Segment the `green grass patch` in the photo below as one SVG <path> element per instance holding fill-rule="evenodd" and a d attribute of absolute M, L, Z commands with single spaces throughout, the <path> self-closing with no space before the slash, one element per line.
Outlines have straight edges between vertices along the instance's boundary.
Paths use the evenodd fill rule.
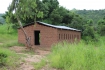
<path fill-rule="evenodd" d="M 18 67 L 20 61 L 20 57 L 22 56 L 16 54 L 15 52 L 10 50 L 9 47 L 16 46 L 21 46 L 21 44 L 18 44 L 17 39 L 18 39 L 17 36 L 17 30 L 10 28 L 8 32 L 8 25 L 6 24 L 2 25 L 0 25 L 0 43 L 2 43 L 0 46 L 0 51 L 2 58 L 0 56 L 0 59 L 3 59 L 1 60 L 0 61 L 1 61 L 0 70 L 9 70 L 7 69 L 12 70 L 16 70 L 17 66 Z M 7 57 L 4 57 L 5 56 Z"/>
<path fill-rule="evenodd" d="M 42 60 L 41 61 L 37 63 L 33 63 L 33 65 L 35 69 L 35 70 L 39 70 L 46 65 L 46 61 L 44 59 Z"/>
<path fill-rule="evenodd" d="M 12 41 L 7 43 L 4 43 L 0 46 L 6 48 L 7 48 L 15 46 L 24 46 L 24 45 L 19 43 L 15 40 L 16 41 Z"/>
<path fill-rule="evenodd" d="M 5 43 L 11 42 L 12 41 L 17 40 L 17 30 L 14 29 L 10 27 L 9 32 L 8 29 L 8 25 L 6 24 L 2 25 L 0 25 L 0 42 Z"/>
<path fill-rule="evenodd" d="M 19 39 L 17 38 L 17 30 L 12 28 L 12 27 L 10 27 L 9 31 L 8 31 L 8 24 L 0 25 L 0 43 L 2 43 L 2 47 L 23 46 L 23 44 L 19 44 L 17 40 Z M 13 26 L 11 25 L 11 26 Z"/>
<path fill-rule="evenodd" d="M 19 55 L 17 55 L 16 53 L 8 49 L 5 49 L 5 48 L 0 48 L 0 53 L 4 54 L 6 57 L 2 58 L 2 63 L 1 63 L 2 65 L 0 65 L 0 70 L 4 70 L 4 69 L 7 70 L 7 69 L 11 69 L 11 70 L 15 69 L 19 65 L 19 60 L 20 60 L 20 58 Z M 0 59 L 1 59 L 1 58 Z M 0 60 L 1 61 L 1 60 Z"/>
<path fill-rule="evenodd" d="M 73 44 L 65 43 L 67 42 L 60 43 L 55 46 L 53 46 L 52 51 L 52 52 L 49 57 L 49 59 L 51 66 L 59 69 L 66 70 L 105 70 L 105 44 L 103 40 L 101 40 L 101 44 L 100 44 L 97 46 L 92 43 L 85 44 L 85 43 L 81 41 L 81 42 L 77 44 L 77 43 Z"/>

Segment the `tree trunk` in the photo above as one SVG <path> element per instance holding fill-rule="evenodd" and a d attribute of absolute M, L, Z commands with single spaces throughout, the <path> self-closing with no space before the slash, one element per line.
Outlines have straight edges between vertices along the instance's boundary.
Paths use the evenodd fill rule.
<path fill-rule="evenodd" d="M 30 48 L 31 49 L 32 47 L 31 47 L 31 42 L 30 42 L 31 40 L 30 40 L 30 37 L 29 38 L 27 34 L 22 25 L 21 21 L 20 22 L 19 15 L 18 14 L 16 14 L 16 19 L 17 19 L 18 23 L 20 25 L 20 28 L 21 28 L 25 36 L 25 39 L 26 39 L 27 48 Z M 13 0 L 12 3 L 14 7 L 14 11 L 15 11 L 15 13 L 17 13 L 19 11 L 19 9 L 22 9 L 19 7 L 19 0 Z M 13 7 L 11 7 L 13 9 Z M 18 9 L 18 10 L 17 10 Z M 13 11 L 13 10 L 12 10 Z"/>
<path fill-rule="evenodd" d="M 31 48 L 29 49 L 33 48 L 31 46 L 31 42 L 29 41 L 31 41 L 29 36 L 28 38 L 28 36 L 22 25 L 22 24 L 18 17 L 17 18 L 18 22 L 20 26 L 20 27 L 22 30 L 25 36 L 26 40 L 27 48 Z"/>

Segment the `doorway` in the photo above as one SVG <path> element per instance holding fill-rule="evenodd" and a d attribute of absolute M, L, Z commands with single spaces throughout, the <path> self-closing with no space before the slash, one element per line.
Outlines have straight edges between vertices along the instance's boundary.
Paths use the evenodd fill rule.
<path fill-rule="evenodd" d="M 34 41 L 35 45 L 40 45 L 40 31 L 34 31 Z"/>

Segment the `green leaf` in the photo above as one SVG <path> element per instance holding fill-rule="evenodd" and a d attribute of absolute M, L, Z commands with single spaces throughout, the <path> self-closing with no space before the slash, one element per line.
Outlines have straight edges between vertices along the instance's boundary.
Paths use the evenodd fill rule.
<path fill-rule="evenodd" d="M 37 15 L 38 18 L 43 18 L 43 12 L 41 12 L 39 11 Z"/>

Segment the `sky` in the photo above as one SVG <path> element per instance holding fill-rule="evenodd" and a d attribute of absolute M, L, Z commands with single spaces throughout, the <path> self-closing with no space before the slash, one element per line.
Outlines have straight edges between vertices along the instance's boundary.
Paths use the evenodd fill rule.
<path fill-rule="evenodd" d="M 6 10 L 7 12 L 7 7 L 9 6 L 12 1 L 13 0 L 0 0 L 0 13 L 5 13 Z"/>
<path fill-rule="evenodd" d="M 74 8 L 77 9 L 84 10 L 82 9 L 92 10 L 93 9 L 94 10 L 105 9 L 105 0 L 57 0 L 59 1 L 61 6 L 63 6 L 68 9 L 70 9 L 70 10 Z"/>
<path fill-rule="evenodd" d="M 94 9 L 93 10 L 105 9 L 105 0 L 58 0 L 61 6 L 62 6 L 70 10 L 76 8 L 74 9 L 78 9 L 79 10 L 80 9 L 81 10 L 85 9 L 90 10 Z M 6 10 L 7 12 L 7 7 L 9 6 L 12 1 L 13 0 L 0 0 L 0 13 L 5 13 Z"/>

